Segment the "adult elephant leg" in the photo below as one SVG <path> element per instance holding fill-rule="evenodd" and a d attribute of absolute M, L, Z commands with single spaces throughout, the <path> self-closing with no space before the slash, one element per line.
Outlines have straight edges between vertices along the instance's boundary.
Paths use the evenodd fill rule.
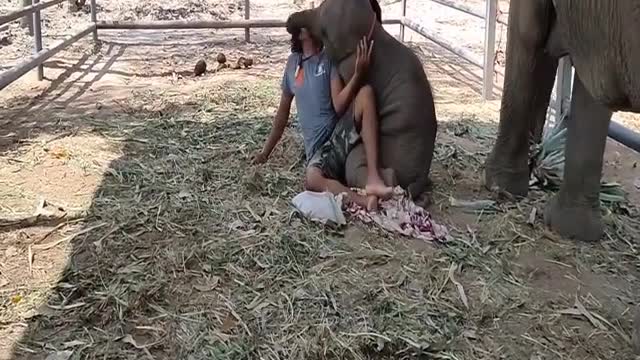
<path fill-rule="evenodd" d="M 488 188 L 498 188 L 519 196 L 527 196 L 529 182 L 529 140 L 538 137 L 544 123 L 557 67 L 558 60 L 545 52 L 545 44 L 548 38 L 553 12 L 552 0 L 512 0 L 509 19 L 506 69 L 498 135 L 496 142 L 485 164 L 485 181 Z"/>
<path fill-rule="evenodd" d="M 602 168 L 608 128 L 612 113 L 607 107 L 595 101 L 576 73 L 572 98 L 571 111 L 568 121 L 568 136 L 565 151 L 566 160 L 563 183 L 558 194 L 551 199 L 547 206 L 545 213 L 545 220 L 546 224 L 563 236 L 589 242 L 599 241 L 603 233 L 603 227 L 600 210 L 600 201 L 599 197 Z"/>

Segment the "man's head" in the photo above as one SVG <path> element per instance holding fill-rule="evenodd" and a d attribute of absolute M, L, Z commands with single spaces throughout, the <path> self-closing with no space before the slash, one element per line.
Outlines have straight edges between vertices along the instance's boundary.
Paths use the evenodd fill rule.
<path fill-rule="evenodd" d="M 314 37 L 306 28 L 299 28 L 292 31 L 291 46 L 291 51 L 301 53 L 303 50 L 303 44 L 310 45 L 315 48 L 322 48 L 322 42 Z"/>
<path fill-rule="evenodd" d="M 288 18 L 286 24 L 287 31 L 291 34 L 299 35 L 298 29 L 305 27 L 316 37 L 320 39 L 327 54 L 334 62 L 339 63 L 350 56 L 355 56 L 357 46 L 364 36 L 370 34 L 372 29 L 379 28 L 382 15 L 378 0 L 323 0 L 319 6 L 312 9 L 308 9 L 293 13 Z"/>

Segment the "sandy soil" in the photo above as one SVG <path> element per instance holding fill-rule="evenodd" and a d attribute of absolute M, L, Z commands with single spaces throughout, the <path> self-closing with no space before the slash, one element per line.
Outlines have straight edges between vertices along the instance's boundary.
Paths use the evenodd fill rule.
<path fill-rule="evenodd" d="M 433 175 L 436 184 L 432 211 L 436 220 L 449 226 L 456 239 L 445 247 L 376 233 L 360 225 L 339 234 L 289 218 L 288 199 L 301 188 L 295 162 L 301 148 L 295 128 L 290 128 L 268 167 L 256 169 L 247 165 L 247 158 L 261 143 L 277 104 L 277 86 L 288 47 L 283 29 L 252 31 L 253 44 L 244 44 L 244 31 L 103 32 L 99 49 L 86 39 L 47 62 L 44 82 L 36 82 L 32 72 L 0 93 L 0 220 L 0 354 L 0 359 L 91 358 L 351 358 L 380 355 L 381 347 L 415 356 L 419 349 L 448 359 L 597 359 L 630 357 L 630 316 L 639 288 L 636 206 L 640 201 L 639 155 L 610 141 L 606 156 L 605 179 L 619 181 L 629 195 L 631 206 L 606 215 L 608 239 L 597 246 L 580 246 L 546 233 L 540 221 L 541 206 L 548 194 L 536 194 L 518 206 L 504 205 L 498 214 L 470 214 L 450 206 L 449 196 L 465 199 L 485 199 L 493 196 L 481 188 L 482 160 L 488 150 L 498 116 L 499 101 L 482 102 L 478 70 L 439 47 L 408 33 L 412 48 L 419 54 L 434 88 L 441 130 Z M 106 0 L 100 16 L 113 19 L 240 18 L 242 1 L 168 1 L 139 4 Z M 435 31 L 481 54 L 482 24 L 433 4 L 422 6 L 410 1 L 410 13 L 421 17 Z M 256 59 L 251 69 L 225 70 L 194 79 L 190 74 L 197 59 L 211 60 L 222 51 L 232 61 L 243 55 Z M 0 66 L 7 67 L 30 52 L 29 41 L 14 24 L 0 33 L 11 42 L 0 50 Z M 63 6 L 46 17 L 47 41 L 63 36 L 88 15 L 67 13 Z M 251 8 L 256 17 L 280 18 L 308 4 L 283 0 L 260 0 Z M 75 216 L 32 225 L 18 221 L 32 216 L 42 200 Z M 388 2 L 382 11 L 391 18 L 399 8 L 398 2 Z M 453 280 L 454 273 L 471 305 L 466 307 Z M 2 3 L 0 13 L 18 2 Z M 526 223 L 534 208 L 534 222 L 534 227 Z M 481 10 L 481 0 L 467 2 Z M 576 316 L 577 303 L 587 308 Z M 447 275 L 455 263 L 462 268 Z"/>

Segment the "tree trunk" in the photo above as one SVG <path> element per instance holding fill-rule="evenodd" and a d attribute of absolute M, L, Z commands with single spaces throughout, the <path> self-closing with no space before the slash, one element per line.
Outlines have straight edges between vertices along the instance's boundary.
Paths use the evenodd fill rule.
<path fill-rule="evenodd" d="M 33 16 L 34 15 L 31 14 L 24 16 L 21 21 L 21 27 L 24 28 L 28 28 L 29 34 L 29 35 L 33 36 L 34 35 L 33 30 Z M 32 1 L 30 0 L 22 0 L 22 6 L 25 7 L 32 5 Z"/>

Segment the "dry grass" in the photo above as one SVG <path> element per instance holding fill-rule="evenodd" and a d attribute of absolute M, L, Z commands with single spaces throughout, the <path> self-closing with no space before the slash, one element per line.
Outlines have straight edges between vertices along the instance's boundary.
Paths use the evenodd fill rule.
<path fill-rule="evenodd" d="M 584 359 L 629 358 L 630 308 L 637 290 L 637 244 L 640 228 L 634 208 L 606 212 L 607 240 L 596 246 L 581 246 L 555 238 L 540 225 L 541 206 L 549 194 L 535 191 L 528 200 L 513 204 L 480 189 L 479 175 L 494 134 L 491 126 L 466 117 L 442 123 L 436 158 L 433 212 L 437 221 L 451 226 L 453 239 L 443 247 L 382 235 L 356 224 L 343 231 L 319 227 L 294 216 L 288 202 L 301 188 L 300 143 L 292 127 L 269 165 L 255 169 L 246 163 L 251 152 L 259 148 L 270 127 L 270 114 L 263 110 L 277 102 L 276 79 L 243 83 L 231 82 L 203 91 L 180 103 L 153 90 L 135 93 L 114 118 L 85 120 L 92 136 L 102 139 L 120 154 L 108 166 L 84 218 L 47 228 L 48 238 L 14 248 L 15 253 L 0 269 L 11 283 L 0 286 L 0 331 L 5 334 L 21 322 L 26 325 L 12 358 L 41 359 L 52 353 L 74 359 L 134 358 L 173 359 L 363 359 L 367 358 L 506 359 Z M 61 275 L 39 283 L 25 275 L 30 266 L 42 267 L 49 252 L 60 251 Z M 450 205 L 452 200 L 492 200 L 491 208 L 460 209 Z M 102 160 L 95 154 L 76 154 L 75 161 Z"/>

